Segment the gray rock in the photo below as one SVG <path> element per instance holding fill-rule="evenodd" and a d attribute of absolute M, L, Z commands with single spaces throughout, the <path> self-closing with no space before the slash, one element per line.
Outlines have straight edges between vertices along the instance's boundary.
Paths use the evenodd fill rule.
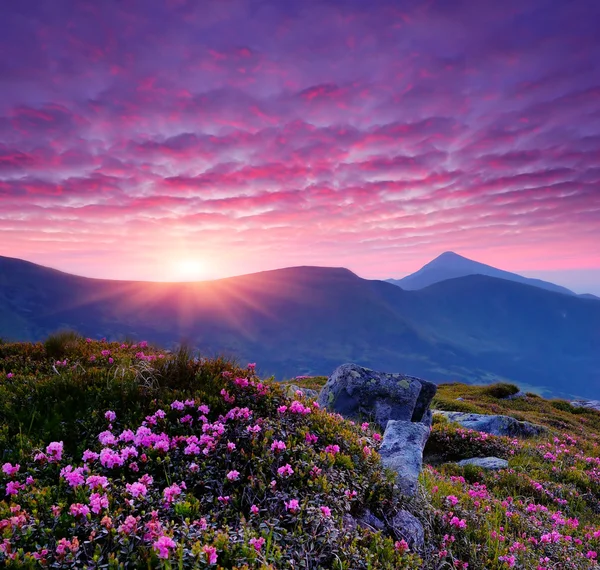
<path fill-rule="evenodd" d="M 464 459 L 458 462 L 458 466 L 474 465 L 486 469 L 492 470 L 496 470 L 508 468 L 508 462 L 507 460 L 495 457 L 487 457 L 485 458 L 476 458 Z"/>
<path fill-rule="evenodd" d="M 593 410 L 600 411 L 600 401 L 598 400 L 581 400 L 579 401 L 572 401 L 571 404 L 575 407 L 580 407 Z"/>
<path fill-rule="evenodd" d="M 380 531 L 384 530 L 386 526 L 384 522 L 377 517 L 367 508 L 364 513 L 358 518 L 357 522 L 360 527 L 376 531 Z"/>
<path fill-rule="evenodd" d="M 491 415 L 457 412 L 453 412 L 434 410 L 434 414 L 444 415 L 449 421 L 458 423 L 465 428 L 491 434 L 491 435 L 515 437 L 528 438 L 545 434 L 549 431 L 543 426 L 529 422 L 523 421 L 519 421 L 509 416 L 501 415 Z"/>
<path fill-rule="evenodd" d="M 294 384 L 289 384 L 284 387 L 286 396 L 293 399 L 298 391 L 302 392 L 305 397 L 310 398 L 317 398 L 319 393 L 315 390 L 306 388 L 302 388 Z"/>
<path fill-rule="evenodd" d="M 512 400 L 517 399 L 524 398 L 526 397 L 526 393 L 520 390 L 514 394 L 509 395 L 505 398 L 508 400 Z"/>
<path fill-rule="evenodd" d="M 378 423 L 382 429 L 385 429 L 389 420 L 400 420 L 430 423 L 431 416 L 428 412 L 430 403 L 438 387 L 430 382 L 402 374 L 394 374 L 374 371 L 354 364 L 344 364 L 336 369 L 332 374 L 318 396 L 319 404 L 346 417 L 357 419 L 369 419 Z"/>
<path fill-rule="evenodd" d="M 397 472 L 396 483 L 403 493 L 408 496 L 414 496 L 417 490 L 417 481 L 422 468 L 423 450 L 430 432 L 430 428 L 421 423 L 397 420 L 390 420 L 387 425 L 379 452 L 384 466 Z"/>
<path fill-rule="evenodd" d="M 351 532 L 356 530 L 358 525 L 357 521 L 356 520 L 353 516 L 348 513 L 345 513 L 342 518 L 342 522 L 343 528 Z"/>
<path fill-rule="evenodd" d="M 405 539 L 412 551 L 413 550 L 419 550 L 423 548 L 425 543 L 424 530 L 422 524 L 416 517 L 406 510 L 402 510 L 392 519 L 391 526 L 398 539 Z"/>

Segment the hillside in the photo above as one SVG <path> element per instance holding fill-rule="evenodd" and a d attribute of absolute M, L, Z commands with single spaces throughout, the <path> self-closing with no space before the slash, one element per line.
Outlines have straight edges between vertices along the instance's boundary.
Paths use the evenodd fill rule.
<path fill-rule="evenodd" d="M 478 262 L 452 252 L 444 252 L 433 260 L 414 273 L 400 279 L 391 279 L 387 281 L 406 290 L 414 290 L 423 288 L 445 280 L 472 275 L 483 275 L 516 282 L 563 294 L 576 295 L 572 291 L 566 288 L 543 280 L 523 277 L 521 275 L 498 269 L 489 265 Z"/>
<path fill-rule="evenodd" d="M 201 283 L 153 283 L 110 281 L 77 277 L 18 260 L 0 257 L 0 336 L 15 340 L 38 340 L 61 328 L 71 328 L 90 338 L 145 338 L 170 348 L 183 341 L 209 356 L 220 353 L 243 360 L 259 360 L 262 373 L 280 378 L 328 373 L 341 362 L 352 361 L 373 368 L 400 371 L 438 381 L 459 380 L 476 383 L 508 379 L 549 393 L 597 398 L 597 372 L 600 368 L 600 302 L 559 294 L 513 282 L 477 275 L 446 281 L 418 291 L 406 291 L 387 283 L 362 279 L 344 268 L 297 267 Z"/>
<path fill-rule="evenodd" d="M 51 338 L 44 344 L 0 344 L 0 445 L 3 467 L 0 476 L 0 563 L 8 568 L 73 567 L 262 569 L 300 568 L 440 570 L 446 568 L 477 570 L 531 569 L 593 569 L 600 549 L 600 479 L 597 472 L 600 453 L 600 412 L 572 407 L 567 401 L 545 400 L 532 394 L 506 399 L 518 389 L 508 385 L 481 387 L 455 384 L 441 385 L 433 405 L 439 409 L 505 414 L 540 423 L 549 430 L 546 435 L 529 440 L 481 434 L 436 418 L 425 452 L 426 461 L 417 498 L 402 497 L 390 473 L 382 469 L 378 452 L 380 438 L 374 425 L 358 425 L 326 412 L 301 395 L 290 401 L 280 386 L 257 377 L 253 364 L 240 368 L 223 359 L 201 360 L 183 352 L 169 355 L 147 345 L 98 342 L 65 335 Z M 401 509 L 417 517 L 425 533 L 422 547 L 404 539 L 389 522 Z M 508 468 L 495 471 L 457 465 L 458 459 L 491 455 L 508 460 Z M 319 388 L 325 379 L 309 378 L 298 382 Z"/>

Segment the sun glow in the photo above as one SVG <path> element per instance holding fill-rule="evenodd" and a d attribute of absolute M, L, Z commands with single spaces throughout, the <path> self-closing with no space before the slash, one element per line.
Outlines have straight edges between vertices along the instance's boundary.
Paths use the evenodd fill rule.
<path fill-rule="evenodd" d="M 204 263 L 196 259 L 190 258 L 177 260 L 173 264 L 173 275 L 172 273 L 173 280 L 184 281 L 190 281 L 206 279 L 207 277 L 207 268 Z"/>

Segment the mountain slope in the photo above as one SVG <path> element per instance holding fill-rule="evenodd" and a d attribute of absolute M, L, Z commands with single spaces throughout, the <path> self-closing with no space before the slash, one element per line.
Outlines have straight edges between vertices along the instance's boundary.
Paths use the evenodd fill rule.
<path fill-rule="evenodd" d="M 564 294 L 575 295 L 572 291 L 564 287 L 538 279 L 527 278 L 517 274 L 501 270 L 488 265 L 471 260 L 452 252 L 445 252 L 424 266 L 418 271 L 399 280 L 391 279 L 387 281 L 406 290 L 412 290 L 421 289 L 430 285 L 449 279 L 479 274 L 517 282 Z"/>
<path fill-rule="evenodd" d="M 169 348 L 183 340 L 207 355 L 222 353 L 247 361 L 256 360 L 264 374 L 276 374 L 279 378 L 310 374 L 328 374 L 339 364 L 350 361 L 378 369 L 405 372 L 438 381 L 451 380 L 482 382 L 504 378 L 530 386 L 544 387 L 551 393 L 597 398 L 600 361 L 600 303 L 500 279 L 477 275 L 448 280 L 420 290 L 405 291 L 386 282 L 365 280 L 342 268 L 296 267 L 201 283 L 154 283 L 109 281 L 77 277 L 10 258 L 0 258 L 0 336 L 18 340 L 40 340 L 59 328 L 72 328 L 89 337 L 145 339 Z"/>

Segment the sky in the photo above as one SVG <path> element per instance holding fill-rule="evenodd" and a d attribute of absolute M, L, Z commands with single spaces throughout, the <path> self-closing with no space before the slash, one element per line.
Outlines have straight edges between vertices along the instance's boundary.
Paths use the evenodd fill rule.
<path fill-rule="evenodd" d="M 81 275 L 106 278 L 157 280 L 209 279 L 295 265 L 344 266 L 367 278 L 402 277 L 447 250 L 511 271 L 549 279 L 582 292 L 600 293 L 600 4 L 595 0 L 202 0 L 21 0 L 4 4 L 0 21 L 0 255 L 17 257 Z"/>

